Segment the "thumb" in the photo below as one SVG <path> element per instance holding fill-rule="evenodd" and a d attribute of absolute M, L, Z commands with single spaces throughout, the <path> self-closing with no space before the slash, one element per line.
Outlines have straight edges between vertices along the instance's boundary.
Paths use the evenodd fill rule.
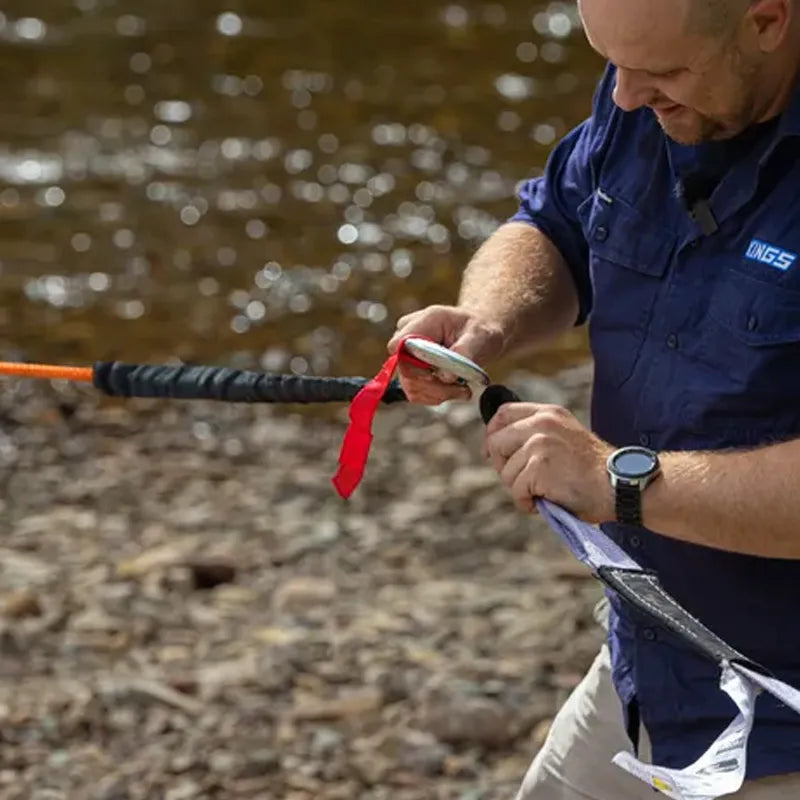
<path fill-rule="evenodd" d="M 450 349 L 470 359 L 480 366 L 485 362 L 496 356 L 501 348 L 501 344 L 495 341 L 496 336 L 480 326 L 474 325 L 468 325 L 453 343 Z"/>

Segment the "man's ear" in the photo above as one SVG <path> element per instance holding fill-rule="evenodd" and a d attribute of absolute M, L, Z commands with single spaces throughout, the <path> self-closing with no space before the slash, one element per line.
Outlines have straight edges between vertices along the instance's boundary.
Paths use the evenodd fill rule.
<path fill-rule="evenodd" d="M 759 49 L 762 53 L 774 52 L 784 41 L 790 26 L 793 0 L 755 0 L 746 11 L 745 22 Z"/>

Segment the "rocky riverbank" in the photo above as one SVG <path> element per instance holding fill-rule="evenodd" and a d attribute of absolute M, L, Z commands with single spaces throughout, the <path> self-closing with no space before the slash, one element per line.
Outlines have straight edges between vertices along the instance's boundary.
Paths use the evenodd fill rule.
<path fill-rule="evenodd" d="M 330 485 L 345 424 L 345 409 L 334 421 L 267 408 L 160 402 L 111 403 L 70 387 L 9 383 L 0 389 L 0 798 L 11 800 L 191 800 L 195 798 L 319 800 L 510 800 L 555 711 L 592 659 L 601 637 L 591 613 L 601 588 L 538 521 L 519 515 L 480 456 L 482 426 L 473 407 L 461 403 L 443 411 L 404 406 L 381 409 L 366 478 L 350 502 L 339 500 Z M 579 367 L 550 380 L 517 374 L 510 382 L 527 398 L 564 403 L 585 418 L 590 371 Z"/>

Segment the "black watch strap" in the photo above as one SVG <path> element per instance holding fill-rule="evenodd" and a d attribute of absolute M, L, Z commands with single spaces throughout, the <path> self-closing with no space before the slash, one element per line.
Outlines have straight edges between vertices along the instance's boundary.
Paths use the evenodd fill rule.
<path fill-rule="evenodd" d="M 617 522 L 624 524 L 638 526 L 642 526 L 641 499 L 641 491 L 638 486 L 628 484 L 618 480 L 615 489 L 615 510 Z"/>

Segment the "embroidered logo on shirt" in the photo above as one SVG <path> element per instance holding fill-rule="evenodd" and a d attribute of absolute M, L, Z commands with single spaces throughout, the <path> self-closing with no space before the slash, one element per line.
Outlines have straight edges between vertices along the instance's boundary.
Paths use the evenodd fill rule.
<path fill-rule="evenodd" d="M 778 247 L 758 239 L 753 238 L 750 242 L 746 251 L 747 258 L 767 265 L 785 272 L 794 264 L 798 257 L 798 254 Z"/>

